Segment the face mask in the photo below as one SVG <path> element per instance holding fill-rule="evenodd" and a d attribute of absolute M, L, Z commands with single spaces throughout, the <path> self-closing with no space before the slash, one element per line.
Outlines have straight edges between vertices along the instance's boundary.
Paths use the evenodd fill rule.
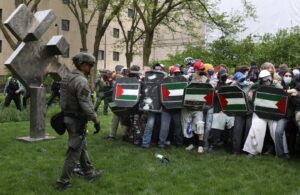
<path fill-rule="evenodd" d="M 225 82 L 227 80 L 227 76 L 226 75 L 222 75 L 224 76 L 221 76 L 220 80 L 223 82 Z"/>
<path fill-rule="evenodd" d="M 290 85 L 292 81 L 292 77 L 283 77 L 284 82 L 286 85 Z"/>
<path fill-rule="evenodd" d="M 178 76 L 182 75 L 181 72 L 176 72 L 175 71 L 174 76 Z"/>
<path fill-rule="evenodd" d="M 211 77 L 214 73 L 214 70 L 212 69 L 211 68 L 208 72 L 208 73 Z"/>
<path fill-rule="evenodd" d="M 201 76 L 205 75 L 207 74 L 203 71 L 200 71 L 199 74 Z"/>

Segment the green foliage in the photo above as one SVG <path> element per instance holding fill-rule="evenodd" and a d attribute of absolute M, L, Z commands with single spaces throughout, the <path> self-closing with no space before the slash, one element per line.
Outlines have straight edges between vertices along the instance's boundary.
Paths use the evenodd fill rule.
<path fill-rule="evenodd" d="M 299 65 L 300 55 L 299 56 L 300 50 L 299 42 L 300 40 L 300 31 L 299 27 L 295 27 L 290 30 L 286 29 L 279 30 L 275 35 L 267 34 L 262 37 L 261 38 L 260 43 L 256 49 L 257 51 L 258 61 L 261 62 L 268 61 L 272 62 L 276 64 L 280 64 L 285 63 L 293 67 L 294 67 Z"/>
<path fill-rule="evenodd" d="M 247 37 L 241 41 L 237 41 L 232 39 L 231 40 L 227 39 L 220 39 L 215 41 L 211 44 L 209 46 L 209 52 L 211 56 L 211 63 L 216 65 L 219 64 L 225 64 L 231 67 L 235 67 L 237 65 L 242 65 L 247 64 L 252 60 L 253 56 L 255 45 L 251 37 Z"/>
<path fill-rule="evenodd" d="M 199 21 L 204 21 L 207 27 L 214 29 L 218 29 L 222 31 L 226 35 L 232 35 L 245 30 L 244 24 L 245 20 L 250 19 L 256 18 L 256 11 L 254 5 L 250 1 L 246 0 L 242 0 L 242 6 L 240 10 L 236 10 L 233 12 L 221 12 L 218 8 L 218 1 L 209 0 L 203 1 L 194 1 L 184 0 L 185 2 L 180 10 L 184 10 L 185 14 L 188 14 L 188 20 Z"/>
<path fill-rule="evenodd" d="M 249 1 L 243 0 L 243 9 L 244 10 L 232 13 L 228 13 L 220 12 L 217 8 L 218 2 L 213 0 L 200 1 L 190 0 L 182 0 L 174 1 L 164 0 L 160 1 L 138 0 L 133 0 L 133 4 L 138 13 L 141 18 L 145 32 L 145 37 L 143 45 L 143 66 L 148 66 L 155 32 L 161 25 L 167 27 L 172 33 L 177 31 L 176 27 L 180 26 L 182 30 L 186 28 L 186 32 L 189 36 L 198 37 L 203 34 L 198 32 L 200 31 L 204 32 L 203 23 L 205 23 L 205 27 L 211 27 L 220 29 L 226 35 L 233 35 L 244 30 L 243 22 L 248 18 L 252 18 L 255 17 L 255 9 Z M 198 21 L 196 25 L 189 21 Z"/>
<path fill-rule="evenodd" d="M 259 65 L 267 61 L 278 65 L 284 63 L 292 67 L 299 66 L 300 56 L 300 45 L 298 44 L 300 41 L 300 28 L 294 28 L 290 30 L 284 29 L 279 31 L 274 35 L 270 34 L 266 34 L 263 36 L 259 36 L 251 35 L 239 41 L 231 38 L 227 38 L 223 37 L 214 41 L 208 45 L 206 50 L 201 47 L 187 47 L 185 51 L 168 56 L 170 57 L 162 62 L 160 62 L 169 66 L 178 63 L 182 64 L 184 58 L 189 56 L 191 57 L 200 59 L 206 63 L 210 63 L 216 65 L 221 64 L 225 64 L 231 67 L 235 67 L 238 65 L 246 65 L 255 60 Z"/>

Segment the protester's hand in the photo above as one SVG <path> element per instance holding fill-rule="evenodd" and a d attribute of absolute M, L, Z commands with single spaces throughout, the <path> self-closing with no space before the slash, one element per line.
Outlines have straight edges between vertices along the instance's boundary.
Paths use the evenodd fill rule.
<path fill-rule="evenodd" d="M 296 96 L 297 94 L 297 90 L 295 89 L 290 89 L 286 91 L 288 92 L 287 93 L 291 95 L 292 96 Z"/>
<path fill-rule="evenodd" d="M 94 134 L 95 134 L 99 133 L 101 129 L 100 125 L 100 121 L 96 122 L 98 123 L 94 123 L 94 127 L 95 129 Z"/>
<path fill-rule="evenodd" d="M 252 101 L 253 97 L 253 91 L 249 91 L 247 94 L 249 100 Z"/>

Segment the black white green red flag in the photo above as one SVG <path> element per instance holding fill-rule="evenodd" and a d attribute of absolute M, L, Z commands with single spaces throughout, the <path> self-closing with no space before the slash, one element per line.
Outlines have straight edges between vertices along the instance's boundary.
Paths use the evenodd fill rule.
<path fill-rule="evenodd" d="M 272 94 L 268 93 L 261 92 L 257 92 L 256 94 L 255 105 L 255 110 L 258 111 L 265 111 L 279 113 L 285 113 L 287 104 L 287 97 L 283 95 Z"/>
<path fill-rule="evenodd" d="M 201 111 L 210 107 L 213 105 L 214 93 L 214 89 L 212 85 L 208 83 L 193 82 L 193 80 L 187 87 L 185 91 L 184 104 L 184 106 L 191 109 L 195 109 Z"/>
<path fill-rule="evenodd" d="M 116 87 L 115 100 L 132 101 L 136 101 L 138 99 L 139 93 L 139 85 L 135 84 L 117 84 Z"/>
<path fill-rule="evenodd" d="M 140 95 L 140 91 L 141 85 L 138 79 L 134 77 L 125 77 L 123 78 L 119 78 L 117 79 L 113 89 L 113 99 L 117 107 L 130 108 L 131 108 L 138 104 L 139 103 Z"/>
<path fill-rule="evenodd" d="M 184 90 L 187 85 L 186 81 L 181 83 L 165 83 L 161 84 L 162 99 L 162 103 L 164 101 L 182 101 L 184 94 Z"/>
<path fill-rule="evenodd" d="M 245 94 L 241 88 L 237 86 L 223 86 L 222 88 L 221 86 L 218 92 L 218 98 L 222 111 L 229 115 L 242 115 L 246 114 L 249 110 L 248 102 Z"/>
<path fill-rule="evenodd" d="M 261 87 L 256 91 L 255 95 L 254 104 L 254 112 L 261 118 L 269 119 L 274 120 L 279 120 L 279 119 L 284 117 L 286 113 L 288 102 L 288 96 L 284 90 L 282 89 L 271 87 L 267 87 L 263 86 L 265 87 Z"/>
<path fill-rule="evenodd" d="M 160 89 L 161 101 L 162 105 L 167 109 L 176 109 L 183 108 L 183 103 L 184 93 L 185 89 L 188 84 L 187 80 L 185 77 L 181 76 L 176 76 L 174 77 L 168 77 L 163 79 L 161 85 L 160 84 L 161 91 Z"/>

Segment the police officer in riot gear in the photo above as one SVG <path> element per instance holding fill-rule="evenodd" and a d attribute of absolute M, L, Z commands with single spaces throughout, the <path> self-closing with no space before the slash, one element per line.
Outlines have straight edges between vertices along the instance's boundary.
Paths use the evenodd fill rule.
<path fill-rule="evenodd" d="M 64 189 L 70 186 L 70 177 L 75 165 L 79 161 L 86 180 L 93 181 L 101 175 L 101 171 L 95 171 L 89 159 L 87 149 L 86 138 L 86 125 L 89 120 L 93 121 L 96 131 L 93 133 L 98 133 L 100 130 L 100 122 L 97 118 L 92 102 L 87 78 L 91 70 L 95 63 L 95 58 L 89 54 L 81 52 L 72 58 L 73 63 L 76 67 L 76 69 L 61 80 L 61 95 L 60 102 L 61 108 L 64 113 L 64 122 L 69 135 L 68 148 L 64 164 L 60 178 L 56 182 L 58 189 Z"/>

